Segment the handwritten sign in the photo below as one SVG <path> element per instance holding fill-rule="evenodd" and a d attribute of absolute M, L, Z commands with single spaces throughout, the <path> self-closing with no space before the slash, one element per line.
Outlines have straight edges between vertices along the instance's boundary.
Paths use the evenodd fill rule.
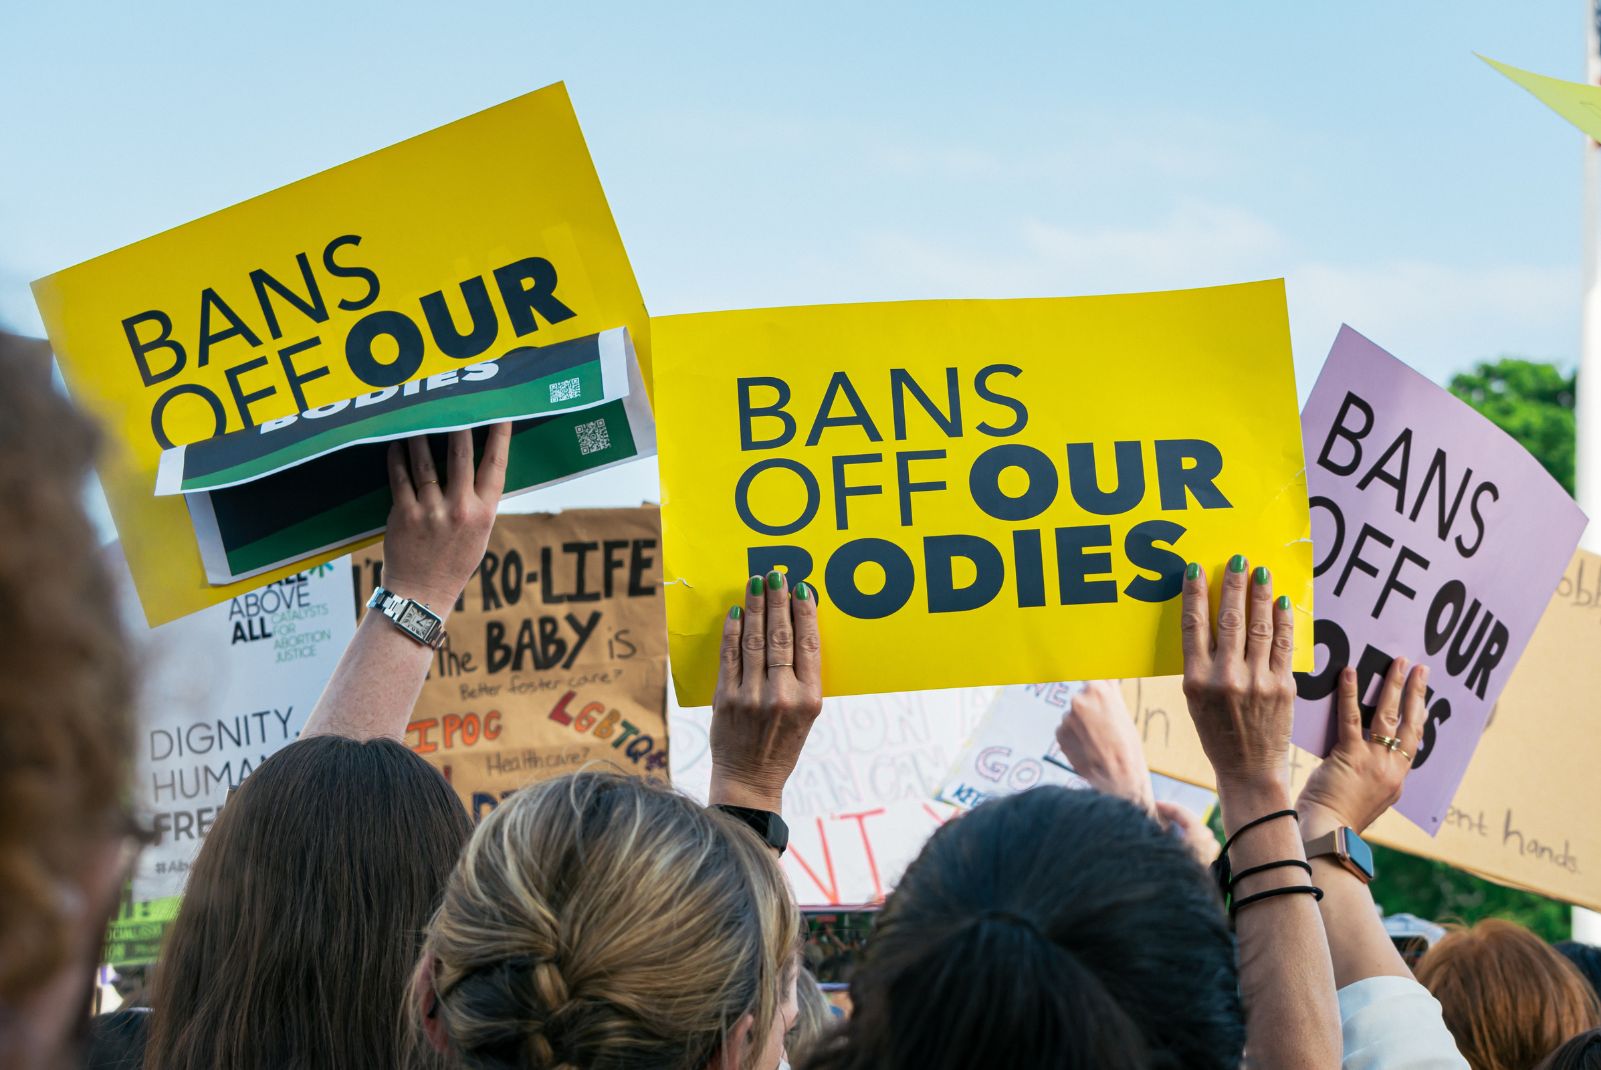
<path fill-rule="evenodd" d="M 1355 667 L 1366 720 L 1392 658 L 1405 655 L 1431 666 L 1427 722 L 1398 811 L 1432 834 L 1439 830 L 1493 708 L 1584 530 L 1585 514 L 1529 453 L 1488 420 L 1348 327 L 1342 327 L 1302 416 L 1316 557 L 1318 671 L 1299 676 L 1294 741 L 1321 756 L 1334 744 L 1333 695 L 1340 670 Z"/>
<path fill-rule="evenodd" d="M 933 831 L 960 811 L 933 798 L 967 738 L 990 705 L 996 688 L 976 688 L 919 693 L 901 693 L 828 699 L 785 790 L 784 814 L 791 831 L 790 845 L 781 863 L 803 908 L 880 904 Z M 685 708 L 671 705 L 673 785 L 704 800 L 710 777 L 709 708 Z"/>
<path fill-rule="evenodd" d="M 554 514 L 500 515 L 486 553 L 447 622 L 447 635 L 406 732 L 407 745 L 442 770 L 476 820 L 521 786 L 601 761 L 636 775 L 668 776 L 668 735 L 665 714 L 667 667 L 660 587 L 660 514 L 654 506 L 631 509 L 572 510 Z M 382 550 L 380 546 L 353 556 L 361 602 L 382 579 Z"/>
<path fill-rule="evenodd" d="M 1180 668 L 1177 602 L 1186 561 L 1198 560 L 1217 573 L 1232 554 L 1252 547 L 1309 623 L 1311 551 L 1283 286 L 1281 281 L 1166 293 L 1044 300 L 912 302 L 762 310 L 669 317 L 654 321 L 669 625 L 678 698 L 687 705 L 706 704 L 713 693 L 721 622 L 744 577 L 778 567 L 820 589 L 827 695 L 1174 672 Z"/>
<path fill-rule="evenodd" d="M 564 87 L 559 83 L 34 282 L 34 292 L 53 347 L 75 399 L 100 419 L 110 441 L 99 470 L 147 618 L 154 625 L 222 601 L 344 551 L 327 551 L 247 581 L 208 585 L 184 500 L 153 495 L 162 450 L 285 419 L 498 359 L 516 347 L 557 342 L 627 326 L 648 383 L 649 326 L 641 297 Z M 553 418 L 576 424 L 595 417 L 572 413 Z"/>

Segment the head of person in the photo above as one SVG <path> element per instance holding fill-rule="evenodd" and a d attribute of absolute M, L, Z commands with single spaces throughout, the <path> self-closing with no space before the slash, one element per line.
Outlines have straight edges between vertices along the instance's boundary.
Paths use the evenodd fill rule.
<path fill-rule="evenodd" d="M 1553 944 L 1554 948 L 1579 970 L 1593 989 L 1601 996 L 1601 947 L 1574 940 L 1564 940 Z"/>
<path fill-rule="evenodd" d="M 1176 1067 L 1238 1070 L 1245 1039 L 1233 942 L 1215 887 L 1185 847 L 1128 802 L 1094 792 L 1047 786 L 983 804 L 937 831 L 890 895 L 851 981 L 852 1016 L 807 1066 L 829 1070 L 954 1070 L 976 1066 L 1133 1068 Z"/>
<path fill-rule="evenodd" d="M 449 873 L 472 830 L 463 808 L 443 776 L 397 741 L 315 736 L 295 741 L 266 760 L 235 789 L 207 836 L 189 875 L 185 895 L 153 976 L 151 1025 L 145 1065 L 152 1070 L 389 1067 L 401 1064 L 407 1034 L 399 1027 L 412 965 Z"/>
<path fill-rule="evenodd" d="M 1601 1070 L 1601 1029 L 1587 1031 L 1570 1039 L 1555 1050 L 1538 1065 L 1537 1070 Z"/>
<path fill-rule="evenodd" d="M 587 770 L 521 789 L 481 822 L 449 883 L 416 973 L 413 1018 L 445 1065 L 463 1070 L 626 1070 L 774 1070 L 782 1055 L 784 1034 L 793 1020 L 800 918 L 773 853 L 737 821 L 666 789 L 617 774 Z"/>
<path fill-rule="evenodd" d="M 1601 1026 L 1601 1003 L 1578 970 L 1549 945 L 1519 924 L 1492 918 L 1449 933 L 1424 955 L 1414 974 L 1441 1004 L 1445 1023 L 1472 1070 L 1531 1070 L 1560 1044 L 1579 1033 Z"/>
<path fill-rule="evenodd" d="M 0 856 L 0 1068 L 52 1065 L 86 1017 L 94 968 L 123 873 L 132 826 L 125 808 L 131 770 L 133 673 L 112 582 L 81 501 L 96 439 L 92 429 L 52 387 L 47 359 L 28 354 L 20 341 L 0 333 L 0 570 L 0 602 L 5 614 L 5 639 L 0 650 Z"/>
<path fill-rule="evenodd" d="M 836 1016 L 832 1007 L 812 973 L 803 966 L 799 970 L 796 982 L 796 1012 L 785 1041 L 786 1053 L 794 1065 L 804 1065 L 809 1057 L 824 1041 L 836 1024 Z"/>

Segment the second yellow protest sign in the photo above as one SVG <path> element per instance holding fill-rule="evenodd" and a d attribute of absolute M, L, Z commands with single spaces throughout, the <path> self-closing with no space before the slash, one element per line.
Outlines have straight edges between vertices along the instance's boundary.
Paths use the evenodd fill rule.
<path fill-rule="evenodd" d="M 1184 291 L 1062 299 L 912 302 L 775 309 L 677 316 L 653 320 L 669 629 L 675 682 L 685 706 L 711 701 L 722 623 L 748 576 L 778 568 L 820 590 L 827 695 L 1177 672 L 1180 666 L 1178 597 L 1186 561 L 1200 561 L 1215 579 L 1236 552 L 1272 570 L 1277 591 L 1293 598 L 1299 626 L 1310 627 L 1312 556 L 1299 424 L 1282 281 Z M 1298 668 L 1309 669 L 1311 644 L 1303 641 Z"/>
<path fill-rule="evenodd" d="M 230 584 L 209 585 L 183 498 L 154 496 L 160 452 L 244 428 L 265 427 L 299 412 L 317 415 L 344 402 L 420 382 L 443 384 L 469 363 L 495 360 L 518 346 L 540 346 L 627 326 L 642 371 L 649 376 L 648 320 L 634 277 L 565 89 L 558 83 L 37 281 L 34 291 L 64 376 L 77 401 L 102 421 L 109 440 L 100 472 L 147 618 L 159 624 L 325 560 L 349 545 Z"/>

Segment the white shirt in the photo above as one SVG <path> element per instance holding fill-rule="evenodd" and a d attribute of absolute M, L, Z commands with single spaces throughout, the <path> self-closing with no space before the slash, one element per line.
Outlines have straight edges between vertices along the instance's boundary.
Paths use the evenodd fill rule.
<path fill-rule="evenodd" d="M 1469 1070 L 1443 1020 L 1441 1005 L 1422 985 L 1412 979 L 1395 976 L 1376 976 L 1352 983 L 1338 991 L 1344 1051 L 1341 1070 Z"/>

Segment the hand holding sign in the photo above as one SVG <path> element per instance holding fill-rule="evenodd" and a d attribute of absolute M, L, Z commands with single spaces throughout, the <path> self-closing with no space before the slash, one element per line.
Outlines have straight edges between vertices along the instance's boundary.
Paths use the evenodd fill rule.
<path fill-rule="evenodd" d="M 746 585 L 745 606 L 731 609 L 724 622 L 710 738 L 713 765 L 709 801 L 780 812 L 783 790 L 822 706 L 820 643 L 815 592 L 805 583 L 797 584 L 792 596 L 783 573 L 774 571 L 765 578 L 752 576 Z"/>
<path fill-rule="evenodd" d="M 1304 837 L 1311 838 L 1341 825 L 1362 833 L 1398 800 L 1423 736 L 1429 671 L 1427 666 L 1410 667 L 1406 657 L 1394 659 L 1381 686 L 1367 739 L 1364 735 L 1362 713 L 1358 701 L 1357 672 L 1348 666 L 1341 671 L 1336 698 L 1338 738 L 1334 748 L 1310 776 L 1297 803 Z M 1399 740 L 1393 747 L 1384 742 L 1389 739 Z"/>
<path fill-rule="evenodd" d="M 1184 653 L 1184 692 L 1204 750 L 1217 775 L 1219 790 L 1275 786 L 1287 792 L 1290 737 L 1295 691 L 1291 668 L 1293 648 L 1293 612 L 1286 597 L 1273 603 L 1271 574 L 1259 567 L 1248 583 L 1246 558 L 1237 554 L 1229 563 L 1223 582 L 1215 638 L 1209 620 L 1209 593 L 1204 569 L 1193 563 L 1186 569 L 1181 627 Z"/>
<path fill-rule="evenodd" d="M 1104 793 L 1126 798 L 1153 815 L 1157 813 L 1150 775 L 1136 728 L 1123 699 L 1120 686 L 1107 681 L 1090 681 L 1072 697 L 1069 711 L 1063 715 L 1055 733 L 1057 741 L 1072 767 L 1090 786 Z"/>

